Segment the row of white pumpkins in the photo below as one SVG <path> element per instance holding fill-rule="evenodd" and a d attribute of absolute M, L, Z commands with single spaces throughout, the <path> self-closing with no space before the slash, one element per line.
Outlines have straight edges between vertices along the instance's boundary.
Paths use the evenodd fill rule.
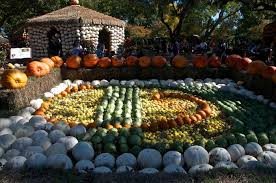
<path fill-rule="evenodd" d="M 137 80 L 139 79 L 131 80 L 120 80 L 122 81 L 112 79 L 111 81 L 103 80 L 95 80 L 91 82 L 87 82 L 80 80 L 71 81 L 69 80 L 65 80 L 57 86 L 53 88 L 48 92 L 44 93 L 44 98 L 51 98 L 65 90 L 69 86 L 74 86 L 84 84 L 90 84 L 95 87 L 119 86 L 130 87 L 141 87 L 139 88 L 148 87 L 165 87 L 174 88 L 186 86 L 190 86 L 195 87 L 199 90 L 204 86 L 214 89 L 221 90 L 227 92 L 231 92 L 238 95 L 255 100 L 270 106 L 271 108 L 276 109 L 276 103 L 269 100 L 262 95 L 257 95 L 253 92 L 239 85 L 232 80 L 228 79 L 213 79 L 207 78 L 203 80 L 195 80 L 191 78 L 187 78 L 184 80 L 159 80 L 155 79 L 149 80 Z M 40 107 L 43 102 L 42 99 L 31 100 L 31 106 L 36 109 Z"/>

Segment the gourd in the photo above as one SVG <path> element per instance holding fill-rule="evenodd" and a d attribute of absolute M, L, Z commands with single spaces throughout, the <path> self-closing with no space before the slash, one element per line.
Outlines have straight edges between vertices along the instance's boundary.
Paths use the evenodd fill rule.
<path fill-rule="evenodd" d="M 262 152 L 258 155 L 257 159 L 264 164 L 271 168 L 276 168 L 276 153 L 269 151 L 265 151 L 263 152 Z"/>
<path fill-rule="evenodd" d="M 42 77 L 46 75 L 50 72 L 50 68 L 49 67 L 46 63 L 35 61 L 31 62 L 27 65 L 27 72 L 30 76 L 41 77 Z"/>
<path fill-rule="evenodd" d="M 120 173 L 129 172 L 134 172 L 134 169 L 132 167 L 128 166 L 121 166 L 116 169 L 116 173 Z"/>
<path fill-rule="evenodd" d="M 179 55 L 178 55 L 174 57 L 172 63 L 173 66 L 177 68 L 184 68 L 188 66 L 189 64 L 189 62 L 186 57 Z"/>
<path fill-rule="evenodd" d="M 192 62 L 194 67 L 199 68 L 204 68 L 208 66 L 208 61 L 205 57 L 201 55 L 198 55 L 194 57 Z"/>
<path fill-rule="evenodd" d="M 63 59 L 61 57 L 57 56 L 53 56 L 52 58 L 51 56 L 51 59 L 54 63 L 54 67 L 60 68 L 64 63 Z"/>
<path fill-rule="evenodd" d="M 209 158 L 210 164 L 212 164 L 216 165 L 218 162 L 223 161 L 231 161 L 231 157 L 227 150 L 223 148 L 218 147 L 216 148 L 215 148 L 209 152 Z"/>
<path fill-rule="evenodd" d="M 129 166 L 133 168 L 135 168 L 137 164 L 137 162 L 136 158 L 133 154 L 129 153 L 125 153 L 123 154 L 118 157 L 117 156 L 116 162 L 116 166 L 118 167 L 125 166 Z"/>
<path fill-rule="evenodd" d="M 80 160 L 92 160 L 94 156 L 94 150 L 93 148 L 89 143 L 85 142 L 80 142 L 78 143 L 74 146 L 72 150 L 72 154 L 75 159 L 75 160 L 79 161 Z"/>
<path fill-rule="evenodd" d="M 229 161 L 220 161 L 222 162 L 218 162 L 215 166 L 214 168 L 220 168 L 231 169 L 235 169 L 239 167 L 234 163 Z"/>
<path fill-rule="evenodd" d="M 112 173 L 112 170 L 110 168 L 103 166 L 99 166 L 101 167 L 96 167 L 93 171 L 93 173 L 100 174 L 108 173 Z"/>
<path fill-rule="evenodd" d="M 263 146 L 264 151 L 271 151 L 275 153 L 276 153 L 276 144 L 267 144 Z"/>
<path fill-rule="evenodd" d="M 238 158 L 237 164 L 239 167 L 243 167 L 246 166 L 247 163 L 252 161 L 256 161 L 258 160 L 254 157 L 249 155 L 244 155 L 246 156 L 242 156 L 239 160 Z"/>
<path fill-rule="evenodd" d="M 147 148 L 147 149 L 142 150 L 138 155 L 137 161 L 139 166 L 142 168 L 155 168 L 157 169 L 161 167 L 162 161 L 162 157 L 159 151 L 155 150 L 156 149 L 151 149 Z"/>
<path fill-rule="evenodd" d="M 138 66 L 139 62 L 138 58 L 134 56 L 130 56 L 126 58 L 126 63 L 128 67 L 134 67 Z"/>
<path fill-rule="evenodd" d="M 227 149 L 227 150 L 229 153 L 231 157 L 231 159 L 234 163 L 235 162 L 241 157 L 245 155 L 245 151 L 244 147 L 239 144 L 234 144 L 230 146 Z"/>
<path fill-rule="evenodd" d="M 53 155 L 50 155 L 47 160 L 47 166 L 48 168 L 57 169 L 64 169 L 66 170 L 71 169 L 73 168 L 73 164 L 71 160 L 67 155 L 63 154 L 57 154 Z"/>
<path fill-rule="evenodd" d="M 93 170 L 95 167 L 93 163 L 89 160 L 81 160 L 77 162 L 75 166 L 75 169 L 79 172 Z"/>
<path fill-rule="evenodd" d="M 251 143 L 246 144 L 245 149 L 246 154 L 249 155 L 256 157 L 262 152 L 263 152 L 262 148 L 259 144 L 254 142 L 249 142 Z"/>
<path fill-rule="evenodd" d="M 186 174 L 188 173 L 184 170 L 185 169 L 180 166 L 175 164 L 171 164 L 167 166 L 166 166 L 163 171 L 166 173 L 182 173 Z"/>
<path fill-rule="evenodd" d="M 55 65 L 55 63 L 49 58 L 43 58 L 39 61 L 45 63 L 50 67 L 50 69 L 54 67 Z"/>
<path fill-rule="evenodd" d="M 219 57 L 214 55 L 212 55 L 208 60 L 208 65 L 211 67 L 215 68 L 219 68 L 221 65 L 221 61 Z"/>
<path fill-rule="evenodd" d="M 198 175 L 196 174 L 207 172 L 211 170 L 212 168 L 213 170 L 213 166 L 212 166 L 208 164 L 198 164 L 200 165 L 196 165 L 189 169 L 189 174 L 194 175 Z"/>
<path fill-rule="evenodd" d="M 71 57 L 67 58 L 66 63 L 67 67 L 71 69 L 76 69 L 80 68 L 81 64 L 81 57 L 75 55 L 73 56 L 69 56 Z"/>
<path fill-rule="evenodd" d="M 84 55 L 83 62 L 84 67 L 88 68 L 92 68 L 96 66 L 98 63 L 99 59 L 96 54 L 89 54 L 85 56 Z"/>
<path fill-rule="evenodd" d="M 254 61 L 249 64 L 247 71 L 248 74 L 256 75 L 260 75 L 266 70 L 267 66 L 264 62 L 257 60 L 258 61 Z"/>
<path fill-rule="evenodd" d="M 143 68 L 146 68 L 151 66 L 151 58 L 148 56 L 142 56 L 144 57 L 140 57 L 139 60 L 139 66 Z"/>
<path fill-rule="evenodd" d="M 98 65 L 102 68 L 107 68 L 111 66 L 111 61 L 108 57 L 104 57 L 100 59 L 98 63 Z"/>
<path fill-rule="evenodd" d="M 203 147 L 199 146 L 190 146 L 184 153 L 184 159 L 188 167 L 192 167 L 196 165 L 203 164 L 207 164 L 209 161 L 209 155 L 208 153 Z"/>
<path fill-rule="evenodd" d="M 19 70 L 15 69 L 11 69 L 13 70 L 6 70 L 3 74 L 1 78 L 1 83 L 4 88 L 11 89 L 17 89 L 24 88 L 26 86 L 28 79 L 27 75 Z"/>
<path fill-rule="evenodd" d="M 166 153 L 165 153 L 163 157 L 163 164 L 165 167 L 171 164 L 178 165 L 180 165 L 184 163 L 183 157 L 182 157 L 181 153 L 180 153 L 177 151 L 170 151 Z"/>
<path fill-rule="evenodd" d="M 95 158 L 95 159 L 94 163 L 96 167 L 104 166 L 112 169 L 114 167 L 115 163 L 115 159 L 111 154 L 107 153 L 103 153 L 99 155 Z"/>
<path fill-rule="evenodd" d="M 167 62 L 165 57 L 161 56 L 154 56 L 152 59 L 152 66 L 155 67 L 161 68 L 165 66 Z"/>

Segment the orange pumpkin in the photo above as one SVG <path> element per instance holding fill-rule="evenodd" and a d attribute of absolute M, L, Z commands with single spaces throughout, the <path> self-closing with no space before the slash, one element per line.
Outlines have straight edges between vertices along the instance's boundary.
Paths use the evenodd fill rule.
<path fill-rule="evenodd" d="M 143 68 L 146 68 L 151 66 L 151 57 L 147 56 L 142 56 L 144 57 L 140 57 L 139 60 L 139 66 Z"/>
<path fill-rule="evenodd" d="M 247 71 L 248 74 L 259 75 L 260 75 L 266 70 L 267 66 L 264 62 L 257 60 L 258 61 L 253 61 L 253 62 L 249 64 Z"/>
<path fill-rule="evenodd" d="M 173 66 L 177 68 L 183 68 L 189 65 L 189 62 L 186 57 L 179 55 L 178 55 L 174 57 L 172 63 Z"/>
<path fill-rule="evenodd" d="M 264 71 L 262 74 L 263 77 L 267 79 L 271 79 L 274 73 L 275 75 L 276 71 L 276 67 L 274 66 L 268 66 Z"/>
<path fill-rule="evenodd" d="M 13 70 L 5 70 L 3 74 L 2 75 L 1 79 L 1 83 L 4 88 L 11 89 L 17 89 L 24 88 L 26 85 L 28 80 L 27 76 L 24 72 L 20 72 L 22 71 L 15 69 L 11 69 Z"/>
<path fill-rule="evenodd" d="M 234 68 L 236 65 L 236 63 L 241 61 L 242 59 L 242 57 L 238 55 L 234 54 L 232 55 L 231 55 L 227 57 L 225 63 L 226 61 L 226 63 L 229 67 Z"/>
<path fill-rule="evenodd" d="M 84 67 L 88 68 L 92 68 L 96 66 L 98 63 L 99 59 L 96 54 L 90 54 L 86 55 L 83 59 L 83 63 Z"/>
<path fill-rule="evenodd" d="M 50 67 L 50 69 L 54 67 L 55 65 L 55 63 L 49 58 L 43 58 L 39 61 L 45 63 Z"/>
<path fill-rule="evenodd" d="M 104 57 L 100 59 L 98 63 L 98 65 L 102 68 L 107 68 L 111 66 L 111 61 L 108 57 Z"/>
<path fill-rule="evenodd" d="M 196 56 L 194 57 L 192 62 L 194 66 L 194 67 L 199 68 L 204 68 L 208 66 L 208 60 L 206 59 L 207 58 L 201 55 Z"/>
<path fill-rule="evenodd" d="M 123 67 L 125 64 L 123 56 L 122 58 L 119 58 L 115 56 L 114 55 L 111 59 L 112 65 L 114 67 Z"/>
<path fill-rule="evenodd" d="M 247 69 L 249 65 L 252 61 L 250 58 L 245 57 L 243 58 L 239 61 L 236 63 L 236 69 L 240 71 L 241 70 L 247 70 Z"/>
<path fill-rule="evenodd" d="M 219 57 L 214 55 L 212 56 L 208 59 L 208 65 L 211 67 L 215 68 L 219 68 L 221 65 L 221 61 Z"/>
<path fill-rule="evenodd" d="M 69 56 L 71 57 L 67 58 L 66 63 L 67 67 L 71 69 L 76 69 L 80 68 L 81 64 L 81 57 L 75 55 L 73 56 Z"/>
<path fill-rule="evenodd" d="M 42 62 L 34 61 L 32 62 L 30 62 L 27 66 L 27 73 L 32 76 L 38 77 L 42 77 L 46 75 L 50 72 L 50 69 L 48 65 Z"/>
<path fill-rule="evenodd" d="M 64 63 L 64 62 L 61 57 L 57 56 L 53 56 L 52 58 L 51 56 L 51 59 L 54 63 L 54 67 L 60 68 Z"/>
<path fill-rule="evenodd" d="M 166 58 L 162 56 L 154 56 L 152 59 L 152 66 L 155 67 L 161 68 L 165 66 L 167 62 Z"/>
<path fill-rule="evenodd" d="M 129 56 L 128 58 L 127 56 L 126 63 L 128 67 L 134 67 L 138 66 L 139 62 L 138 58 L 134 56 Z"/>

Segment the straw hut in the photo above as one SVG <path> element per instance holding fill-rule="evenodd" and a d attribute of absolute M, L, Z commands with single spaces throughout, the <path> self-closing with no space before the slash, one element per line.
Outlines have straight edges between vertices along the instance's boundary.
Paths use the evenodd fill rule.
<path fill-rule="evenodd" d="M 59 49 L 60 53 L 66 54 L 74 47 L 74 43 L 79 42 L 83 42 L 88 43 L 96 48 L 99 44 L 103 44 L 108 51 L 117 51 L 119 45 L 123 44 L 125 37 L 125 22 L 121 20 L 103 14 L 95 11 L 91 9 L 83 7 L 79 5 L 71 5 L 53 12 L 37 17 L 28 20 L 27 24 L 30 41 L 30 45 L 32 49 L 32 54 L 33 58 L 39 58 L 54 55 L 54 54 L 50 52 L 50 47 L 52 47 L 53 38 L 57 38 L 58 43 L 55 46 Z"/>

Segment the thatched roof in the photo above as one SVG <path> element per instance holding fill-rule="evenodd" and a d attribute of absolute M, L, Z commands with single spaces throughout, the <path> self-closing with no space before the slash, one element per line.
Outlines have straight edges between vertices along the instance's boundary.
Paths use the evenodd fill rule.
<path fill-rule="evenodd" d="M 32 25 L 51 24 L 78 23 L 80 22 L 90 24 L 114 25 L 118 26 L 123 27 L 125 26 L 125 22 L 121 20 L 115 18 L 95 11 L 94 10 L 77 5 L 71 5 L 44 15 L 30 19 L 29 19 L 27 24 Z"/>

